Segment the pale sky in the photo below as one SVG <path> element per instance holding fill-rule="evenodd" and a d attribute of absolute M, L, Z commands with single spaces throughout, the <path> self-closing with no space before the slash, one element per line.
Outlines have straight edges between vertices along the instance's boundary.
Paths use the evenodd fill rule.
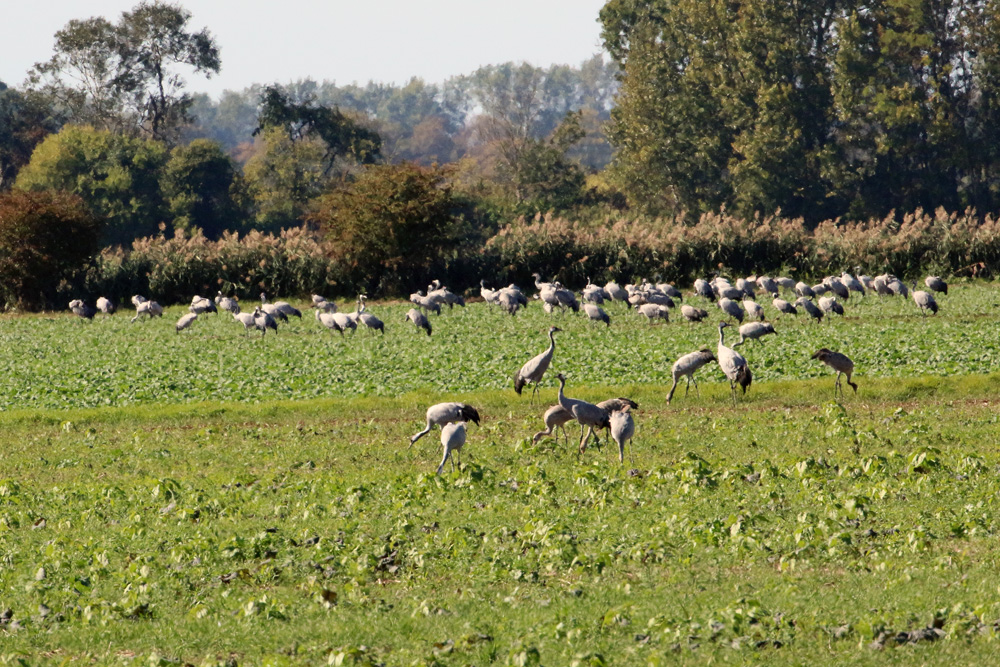
<path fill-rule="evenodd" d="M 189 92 L 206 92 L 216 97 L 225 89 L 239 90 L 254 83 L 284 83 L 308 77 L 317 81 L 330 80 L 342 84 L 372 81 L 403 83 L 414 75 L 438 83 L 453 75 L 471 73 L 480 66 L 510 61 L 526 61 L 542 67 L 555 63 L 576 65 L 602 50 L 597 15 L 605 0 L 333 0 L 309 2 L 304 0 L 184 0 L 179 3 L 193 14 L 187 28 L 196 31 L 207 26 L 221 50 L 222 72 L 211 79 L 187 76 Z M 101 15 L 116 23 L 121 13 L 134 7 L 140 0 L 48 0 L 42 3 L 5 2 L 0 23 L 0 81 L 19 87 L 33 64 L 52 56 L 53 34 L 71 20 Z"/>

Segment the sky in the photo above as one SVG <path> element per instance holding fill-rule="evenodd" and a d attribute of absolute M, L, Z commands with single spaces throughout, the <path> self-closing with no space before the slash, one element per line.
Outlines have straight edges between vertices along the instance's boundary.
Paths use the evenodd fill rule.
<path fill-rule="evenodd" d="M 187 28 L 193 32 L 207 26 L 220 49 L 223 70 L 214 77 L 187 76 L 188 90 L 218 96 L 224 89 L 240 90 L 254 83 L 285 83 L 304 78 L 343 84 L 373 80 L 388 83 L 403 83 L 415 76 L 438 83 L 453 75 L 471 73 L 481 66 L 509 61 L 526 61 L 542 67 L 555 63 L 575 65 L 602 51 L 597 16 L 605 0 L 332 0 L 309 2 L 302 0 L 182 0 L 178 3 L 193 14 Z M 101 15 L 115 23 L 122 12 L 132 9 L 140 0 L 48 0 L 43 3 L 7 2 L 0 23 L 0 81 L 19 87 L 33 64 L 52 56 L 53 35 L 70 20 Z"/>

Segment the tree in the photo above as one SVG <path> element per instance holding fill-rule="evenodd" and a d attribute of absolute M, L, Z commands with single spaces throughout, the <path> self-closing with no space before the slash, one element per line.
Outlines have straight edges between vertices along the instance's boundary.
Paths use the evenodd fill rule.
<path fill-rule="evenodd" d="M 48 62 L 35 64 L 29 79 L 33 88 L 49 96 L 65 113 L 71 122 L 91 124 L 99 128 L 132 134 L 144 132 L 154 139 L 172 142 L 187 120 L 191 97 L 183 91 L 186 83 L 175 67 L 184 66 L 209 76 L 220 71 L 221 63 L 217 46 L 208 31 L 188 32 L 186 26 L 192 14 L 179 6 L 157 2 L 142 2 L 129 12 L 124 12 L 116 25 L 100 17 L 71 21 L 56 34 L 55 53 Z"/>
<path fill-rule="evenodd" d="M 258 134 L 254 155 L 247 161 L 244 172 L 249 192 L 255 204 L 257 229 L 272 231 L 300 225 L 309 201 L 318 195 L 328 180 L 326 176 L 325 145 L 317 138 L 304 138 L 293 141 L 281 127 L 271 127 Z"/>
<path fill-rule="evenodd" d="M 920 208 L 959 210 L 971 205 L 985 211 L 1000 206 L 996 133 L 1000 78 L 1000 8 L 996 0 L 921 2 L 914 0 L 825 0 L 809 3 L 777 3 L 760 0 L 733 3 L 686 0 L 610 0 L 601 11 L 606 46 L 621 68 L 621 88 L 609 133 L 618 150 L 611 172 L 632 202 L 653 213 L 702 212 L 725 206 L 746 216 L 776 211 L 813 221 L 845 215 L 855 219 Z"/>
<path fill-rule="evenodd" d="M 547 140 L 529 140 L 525 148 L 519 155 L 512 177 L 518 204 L 517 211 L 528 215 L 568 209 L 579 202 L 585 181 L 585 176 L 581 167 L 566 157 L 567 151 L 585 136 L 581 124 L 582 112 L 570 112 Z"/>
<path fill-rule="evenodd" d="M 28 165 L 21 170 L 15 183 L 16 188 L 29 191 L 62 190 L 78 195 L 95 215 L 106 220 L 102 237 L 104 244 L 128 244 L 136 238 L 156 234 L 159 225 L 167 218 L 167 210 L 160 190 L 160 179 L 168 157 L 167 148 L 160 142 L 129 137 L 86 127 L 66 126 L 59 133 L 48 136 L 35 150 Z"/>
<path fill-rule="evenodd" d="M 338 161 L 345 158 L 359 164 L 371 164 L 379 158 L 381 147 L 381 139 L 377 132 L 366 127 L 343 113 L 338 109 L 316 104 L 311 96 L 303 102 L 294 102 L 279 86 L 267 86 L 261 94 L 257 128 L 253 131 L 254 136 L 271 128 L 280 128 L 292 143 L 306 139 L 318 139 L 324 146 L 323 161 L 325 175 L 330 175 Z"/>
<path fill-rule="evenodd" d="M 243 190 L 242 179 L 232 160 L 223 152 L 217 143 L 203 139 L 196 139 L 186 146 L 174 148 L 165 167 L 162 179 L 162 190 L 173 218 L 173 226 L 191 232 L 195 228 L 200 229 L 207 238 L 216 239 L 225 231 L 243 228 L 248 213 Z"/>
<path fill-rule="evenodd" d="M 55 192 L 32 193 L 15 190 L 0 195 L 0 295 L 4 308 L 35 310 L 54 300 L 59 283 L 85 264 L 97 252 L 100 221 L 89 212 L 80 198 L 70 194 Z"/>
<path fill-rule="evenodd" d="M 34 149 L 43 138 L 58 129 L 58 121 L 51 116 L 48 109 L 36 98 L 25 95 L 15 89 L 9 88 L 0 81 L 0 191 L 10 189 L 19 170 L 27 164 Z"/>
<path fill-rule="evenodd" d="M 446 181 L 449 172 L 442 168 L 424 168 L 407 162 L 396 165 L 376 165 L 366 168 L 353 182 L 343 183 L 318 199 L 307 220 L 322 231 L 332 245 L 334 257 L 349 267 L 358 287 L 374 293 L 397 293 L 404 288 L 427 283 L 431 274 L 460 242 L 461 220 L 459 213 L 462 204 L 454 197 Z"/>

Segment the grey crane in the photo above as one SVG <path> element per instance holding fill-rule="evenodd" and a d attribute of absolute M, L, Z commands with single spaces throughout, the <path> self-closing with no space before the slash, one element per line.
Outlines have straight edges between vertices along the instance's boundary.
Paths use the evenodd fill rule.
<path fill-rule="evenodd" d="M 583 306 L 585 312 L 590 320 L 604 323 L 608 326 L 610 326 L 610 318 L 604 310 L 594 303 L 585 303 Z"/>
<path fill-rule="evenodd" d="M 745 314 L 740 304 L 727 297 L 724 297 L 719 300 L 718 305 L 721 310 L 729 316 L 742 323 L 744 319 Z"/>
<path fill-rule="evenodd" d="M 254 314 L 243 312 L 233 313 L 233 318 L 244 326 L 246 335 L 249 336 L 250 329 L 256 328 L 256 326 Z"/>
<path fill-rule="evenodd" d="M 836 314 L 844 316 L 844 307 L 839 303 L 835 297 L 821 297 L 818 301 L 819 308 L 826 314 Z"/>
<path fill-rule="evenodd" d="M 430 337 L 432 333 L 432 327 L 427 317 L 419 310 L 412 308 L 408 310 L 403 321 L 410 321 L 416 326 L 425 330 L 428 336 Z"/>
<path fill-rule="evenodd" d="M 96 302 L 97 310 L 106 316 L 114 314 L 116 311 L 116 305 L 110 300 L 102 296 L 98 298 Z"/>
<path fill-rule="evenodd" d="M 357 320 L 361 322 L 369 331 L 379 331 L 384 335 L 385 331 L 383 322 L 367 310 L 366 302 L 367 298 L 363 295 L 358 295 L 358 311 Z"/>
<path fill-rule="evenodd" d="M 175 325 L 175 330 L 178 334 L 181 330 L 189 328 L 198 317 L 197 313 L 192 312 L 184 315 L 179 319 Z"/>
<path fill-rule="evenodd" d="M 589 278 L 587 284 L 582 291 L 582 297 L 584 301 L 599 305 L 603 304 L 605 300 L 610 300 L 610 296 L 604 288 L 592 283 Z"/>
<path fill-rule="evenodd" d="M 436 474 L 441 474 L 448 459 L 452 458 L 452 471 L 454 474 L 456 467 L 455 461 L 466 440 L 466 431 L 465 422 L 454 422 L 446 424 L 442 429 L 441 440 L 444 450 L 443 457 L 441 462 L 437 469 Z"/>
<path fill-rule="evenodd" d="M 799 280 L 795 285 L 794 291 L 797 296 L 811 298 L 816 296 L 814 290 L 807 284 Z"/>
<path fill-rule="evenodd" d="M 255 327 L 262 332 L 262 337 L 266 335 L 267 329 L 272 329 L 276 334 L 278 330 L 277 320 L 271 315 L 258 306 L 253 313 Z"/>
<path fill-rule="evenodd" d="M 887 284 L 887 288 L 895 295 L 906 297 L 909 296 L 909 290 L 903 282 L 897 278 L 893 277 Z"/>
<path fill-rule="evenodd" d="M 805 297 L 800 297 L 795 301 L 795 305 L 805 310 L 807 314 L 818 322 L 821 322 L 824 314 L 822 310 L 818 307 L 812 301 Z"/>
<path fill-rule="evenodd" d="M 287 316 L 294 316 L 301 319 L 302 315 L 300 311 L 284 301 L 279 301 L 269 304 L 266 299 L 266 295 L 263 291 L 260 295 L 262 303 L 262 309 L 273 317 L 275 317 L 276 313 L 280 313 L 281 317 L 276 319 L 287 321 Z M 267 306 L 273 306 L 273 309 L 268 309 Z"/>
<path fill-rule="evenodd" d="M 439 281 L 435 279 L 428 287 L 427 296 L 440 303 L 448 305 L 449 310 L 453 309 L 454 305 L 458 305 L 464 308 L 466 304 L 463 297 L 452 292 Z"/>
<path fill-rule="evenodd" d="M 559 404 L 570 413 L 581 426 L 581 439 L 579 448 L 580 454 L 585 451 L 587 442 L 592 434 L 600 447 L 600 440 L 595 429 L 601 429 L 610 427 L 610 415 L 606 410 L 594 404 L 578 399 L 567 398 L 564 392 L 566 377 L 560 372 L 557 377 L 560 383 L 559 394 Z"/>
<path fill-rule="evenodd" d="M 196 295 L 192 299 L 191 305 L 189 307 L 190 314 L 201 314 L 205 312 L 213 312 L 218 313 L 216 305 L 213 301 L 207 298 Z"/>
<path fill-rule="evenodd" d="M 843 272 L 840 278 L 841 282 L 851 291 L 857 292 L 863 297 L 866 291 L 863 283 L 858 279 L 846 272 Z"/>
<path fill-rule="evenodd" d="M 532 403 L 539 385 L 553 358 L 555 345 L 554 334 L 562 331 L 559 327 L 551 326 L 548 331 L 550 343 L 548 348 L 525 363 L 515 375 L 514 384 L 514 390 L 520 396 L 523 388 L 527 383 L 534 383 L 531 398 Z"/>
<path fill-rule="evenodd" d="M 611 434 L 612 438 L 618 446 L 619 450 L 619 459 L 621 465 L 624 461 L 625 444 L 627 441 L 631 445 L 635 430 L 635 424 L 631 414 L 631 410 L 630 406 L 626 405 L 621 410 L 617 410 L 611 413 L 609 418 Z M 634 465 L 633 446 L 629 447 L 630 460 Z"/>
<path fill-rule="evenodd" d="M 492 305 L 499 305 L 500 302 L 499 297 L 500 295 L 498 290 L 491 289 L 486 287 L 484 279 L 480 281 L 480 293 L 485 302 Z"/>
<path fill-rule="evenodd" d="M 887 274 L 883 274 L 872 279 L 872 289 L 880 296 L 891 296 L 895 293 L 888 287 L 890 280 L 896 280 Z"/>
<path fill-rule="evenodd" d="M 266 314 L 274 320 L 276 321 L 280 320 L 284 322 L 288 321 L 287 314 L 281 311 L 276 304 L 268 303 L 264 292 L 260 293 L 261 304 L 257 309 Z"/>
<path fill-rule="evenodd" d="M 786 277 L 778 277 L 774 280 L 781 288 L 786 290 L 786 291 L 794 293 L 797 283 L 793 279 Z"/>
<path fill-rule="evenodd" d="M 534 434 L 531 442 L 536 443 L 545 436 L 554 436 L 558 443 L 558 435 L 557 430 L 561 429 L 564 437 L 568 443 L 568 437 L 564 425 L 573 419 L 572 414 L 560 405 L 557 404 L 547 409 L 543 416 L 543 421 L 546 427 L 545 429 Z"/>
<path fill-rule="evenodd" d="M 755 299 L 756 295 L 753 282 L 739 277 L 736 282 L 736 288 L 742 292 L 742 294 L 739 298 Z"/>
<path fill-rule="evenodd" d="M 409 447 L 410 447 L 421 438 L 429 433 L 435 425 L 443 427 L 448 424 L 455 422 L 471 422 L 480 425 L 480 414 L 473 406 L 458 402 L 446 402 L 430 406 L 425 413 L 425 428 L 411 437 Z"/>
<path fill-rule="evenodd" d="M 794 305 L 791 304 L 783 299 L 779 298 L 775 292 L 772 304 L 775 309 L 784 314 L 797 315 L 798 312 Z"/>
<path fill-rule="evenodd" d="M 775 280 L 767 276 L 759 276 L 756 283 L 763 293 L 768 294 L 776 294 L 779 290 L 779 285 Z"/>
<path fill-rule="evenodd" d="M 913 300 L 920 309 L 922 314 L 926 315 L 926 311 L 929 310 L 935 315 L 938 311 L 938 305 L 933 295 L 929 292 L 921 290 L 912 292 L 912 296 Z"/>
<path fill-rule="evenodd" d="M 136 306 L 136 315 L 129 322 L 134 322 L 143 315 L 147 315 L 151 319 L 154 317 L 162 317 L 163 313 L 163 308 L 155 301 L 150 301 L 143 299 L 139 302 L 133 301 Z M 137 297 L 133 297 L 135 300 Z"/>
<path fill-rule="evenodd" d="M 512 316 L 515 315 L 520 307 L 527 304 L 527 300 L 523 298 L 523 293 L 519 299 L 517 293 L 504 287 L 504 289 L 499 290 L 498 301 L 503 310 Z"/>
<path fill-rule="evenodd" d="M 693 380 L 697 393 L 698 389 L 697 383 L 693 375 L 701 368 L 712 361 L 716 361 L 716 357 L 706 347 L 702 349 L 682 356 L 673 365 L 671 371 L 673 382 L 672 386 L 667 396 L 666 403 L 669 405 L 681 377 L 686 377 L 685 397 L 687 396 L 690 386 Z"/>
<path fill-rule="evenodd" d="M 440 303 L 436 300 L 430 297 L 426 296 L 420 291 L 410 294 L 409 300 L 419 307 L 429 312 L 433 312 L 439 316 L 441 313 Z"/>
<path fill-rule="evenodd" d="M 612 301 L 625 302 L 628 300 L 628 294 L 616 281 L 610 281 L 605 285 L 604 290 Z"/>
<path fill-rule="evenodd" d="M 737 398 L 735 388 L 738 383 L 741 387 L 744 395 L 752 383 L 752 374 L 745 358 L 734 350 L 724 345 L 724 328 L 731 325 L 722 320 L 719 324 L 719 339 L 716 356 L 720 367 L 730 382 L 733 404 L 736 405 Z"/>
<path fill-rule="evenodd" d="M 837 277 L 825 277 L 823 282 L 836 296 L 847 301 L 850 297 L 850 291 L 846 285 Z"/>
<path fill-rule="evenodd" d="M 69 302 L 69 307 L 72 313 L 79 317 L 90 320 L 92 320 L 96 313 L 96 310 L 79 299 L 76 299 Z"/>
<path fill-rule="evenodd" d="M 937 276 L 927 276 L 924 281 L 925 286 L 931 290 L 936 292 L 940 292 L 947 295 L 948 289 L 948 285 L 944 280 Z"/>
<path fill-rule="evenodd" d="M 669 322 L 669 309 L 665 306 L 654 304 L 642 304 L 637 306 L 636 307 L 637 311 L 648 319 L 651 325 L 656 319 L 662 319 L 666 322 Z"/>
<path fill-rule="evenodd" d="M 746 299 L 742 303 L 747 315 L 751 319 L 756 319 L 759 321 L 763 321 L 767 318 L 764 309 L 761 305 L 750 299 Z"/>
<path fill-rule="evenodd" d="M 217 307 L 232 314 L 236 314 L 241 312 L 241 310 L 237 299 L 224 296 L 220 290 L 214 300 L 217 306 Z"/>
<path fill-rule="evenodd" d="M 712 301 L 716 301 L 716 295 L 709 282 L 702 279 L 696 279 L 693 286 L 694 290 L 697 295 Z"/>
<path fill-rule="evenodd" d="M 856 394 L 858 386 L 850 380 L 854 370 L 854 365 L 851 359 L 839 352 L 835 352 L 825 348 L 821 348 L 810 357 L 813 359 L 817 359 L 828 366 L 836 372 L 835 391 L 835 396 L 838 389 L 843 396 L 842 387 L 840 381 L 842 373 L 846 376 L 847 383 L 851 386 Z"/>
<path fill-rule="evenodd" d="M 681 314 L 688 322 L 700 322 L 708 317 L 708 313 L 706 310 L 698 308 L 685 304 L 681 305 Z"/>
<path fill-rule="evenodd" d="M 827 293 L 831 291 L 830 287 L 824 283 L 819 283 L 811 287 L 811 288 L 815 296 L 819 296 Z"/>
<path fill-rule="evenodd" d="M 767 335 L 772 334 L 776 335 L 776 332 L 770 323 L 754 322 L 750 322 L 739 327 L 740 340 L 732 346 L 735 347 L 741 345 L 747 340 L 754 340 L 760 343 L 760 339 Z"/>

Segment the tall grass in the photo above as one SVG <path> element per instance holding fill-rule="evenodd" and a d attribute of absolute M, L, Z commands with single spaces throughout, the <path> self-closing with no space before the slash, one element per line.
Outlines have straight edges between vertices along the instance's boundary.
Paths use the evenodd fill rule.
<path fill-rule="evenodd" d="M 458 291 L 476 286 L 484 277 L 490 285 L 528 281 L 534 271 L 575 287 L 587 279 L 600 280 L 659 276 L 682 284 L 713 272 L 743 275 L 755 272 L 789 274 L 809 281 L 831 272 L 860 270 L 874 275 L 886 271 L 911 279 L 928 272 L 946 275 L 991 276 L 1000 264 L 1000 220 L 970 211 L 960 214 L 939 210 L 933 213 L 921 211 L 856 224 L 831 219 L 811 229 L 801 220 L 772 216 L 745 220 L 723 212 L 703 215 L 695 224 L 686 224 L 680 219 L 610 219 L 598 225 L 549 216 L 511 222 L 483 244 L 466 246 L 442 263 L 418 274 L 394 275 L 388 268 L 381 285 L 403 285 L 408 290 L 421 288 L 435 275 Z M 130 249 L 106 249 L 77 281 L 63 285 L 63 293 L 111 296 L 123 300 L 136 293 L 150 294 L 166 303 L 188 301 L 193 294 L 213 294 L 218 290 L 245 298 L 256 297 L 261 290 L 282 295 L 304 295 L 317 292 L 338 296 L 352 295 L 360 288 L 352 278 L 351 266 L 314 232 L 291 228 L 276 235 L 253 232 L 241 237 L 232 232 L 215 241 L 178 232 L 173 238 L 155 237 L 137 240 Z"/>

